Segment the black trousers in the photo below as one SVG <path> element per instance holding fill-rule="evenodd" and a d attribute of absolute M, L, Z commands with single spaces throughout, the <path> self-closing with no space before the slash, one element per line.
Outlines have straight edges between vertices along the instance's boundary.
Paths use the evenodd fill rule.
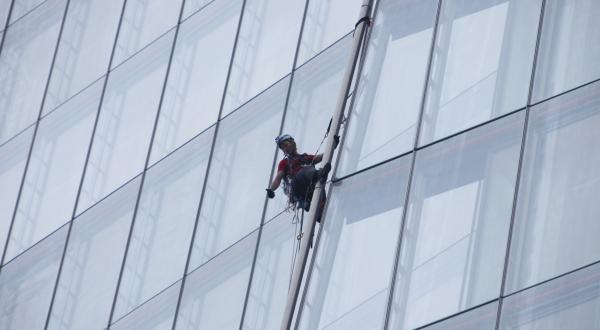
<path fill-rule="evenodd" d="M 303 208 L 305 211 L 309 211 L 313 193 L 318 180 L 317 169 L 313 166 L 306 166 L 301 169 L 294 177 L 291 181 L 291 191 L 294 201 L 298 202 L 300 208 Z M 321 212 L 326 200 L 324 192 L 321 196 L 317 217 L 317 221 L 320 222 L 321 218 Z"/>

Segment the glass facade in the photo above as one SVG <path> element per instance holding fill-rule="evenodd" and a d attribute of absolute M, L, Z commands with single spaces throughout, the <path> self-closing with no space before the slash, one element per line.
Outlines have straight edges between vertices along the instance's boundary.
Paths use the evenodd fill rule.
<path fill-rule="evenodd" d="M 0 329 L 280 329 L 300 238 L 314 240 L 294 313 L 293 329 L 599 329 L 600 258 L 597 192 L 600 188 L 600 133 L 600 29 L 594 20 L 600 13 L 600 3 L 594 0 L 375 0 L 374 17 L 361 52 L 329 184 L 325 214 L 313 235 L 307 231 L 303 212 L 289 208 L 281 188 L 272 201 L 264 194 L 283 155 L 272 141 L 279 133 L 293 134 L 300 152 L 319 153 L 340 92 L 361 0 L 0 0 Z"/>

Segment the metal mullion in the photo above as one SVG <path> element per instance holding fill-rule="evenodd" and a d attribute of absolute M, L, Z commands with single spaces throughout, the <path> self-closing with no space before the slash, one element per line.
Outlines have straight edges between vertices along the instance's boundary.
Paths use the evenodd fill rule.
<path fill-rule="evenodd" d="M 396 283 L 397 273 L 400 261 L 404 233 L 407 222 L 407 217 L 412 183 L 414 175 L 415 165 L 421 127 L 423 119 L 426 99 L 430 80 L 430 74 L 432 69 L 432 65 L 436 44 L 437 35 L 442 8 L 442 0 L 438 0 L 437 12 L 434 23 L 429 56 L 423 89 L 419 117 L 416 128 L 410 168 L 406 191 L 400 224 L 400 230 L 398 238 L 393 269 L 391 274 L 390 285 L 384 324 L 384 329 L 388 329 L 389 325 L 394 294 Z"/>
<path fill-rule="evenodd" d="M 186 262 L 182 276 L 180 288 L 173 319 L 172 329 L 174 330 L 177 324 L 178 316 L 189 269 L 200 216 L 210 172 L 215 147 L 220 125 L 224 104 L 231 75 L 234 60 L 236 52 L 247 0 L 243 0 L 240 11 L 234 44 L 232 50 L 226 79 L 222 94 L 221 102 L 216 124 L 214 124 L 214 129 L 212 141 L 202 189 L 196 215 Z"/>
<path fill-rule="evenodd" d="M 495 329 L 499 330 L 502 309 L 504 298 L 503 298 L 506 287 L 506 280 L 508 272 L 508 266 L 510 255 L 518 199 L 521 177 L 523 169 L 527 135 L 529 124 L 529 120 L 531 108 L 530 104 L 532 99 L 535 76 L 543 26 L 545 12 L 546 0 L 542 0 L 540 11 L 540 16 L 538 24 L 538 29 L 531 74 L 530 79 L 530 84 L 528 93 L 527 106 L 525 110 L 525 118 L 523 128 L 522 139 L 514 191 L 512 208 L 508 234 L 507 238 L 506 249 L 504 264 L 499 295 L 500 296 L 499 301 Z"/>

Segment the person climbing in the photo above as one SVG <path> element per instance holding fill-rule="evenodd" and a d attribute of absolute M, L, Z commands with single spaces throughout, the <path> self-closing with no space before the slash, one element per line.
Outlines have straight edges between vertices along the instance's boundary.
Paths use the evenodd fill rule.
<path fill-rule="evenodd" d="M 298 203 L 298 206 L 306 211 L 309 210 L 314 188 L 317 182 L 325 183 L 331 167 L 331 163 L 326 163 L 322 168 L 317 170 L 314 165 L 322 161 L 323 154 L 311 155 L 305 153 L 301 154 L 297 151 L 297 146 L 292 136 L 288 134 L 284 134 L 277 137 L 275 141 L 278 147 L 284 152 L 285 156 L 279 163 L 275 177 L 267 190 L 266 188 L 268 198 L 274 198 L 276 189 L 280 186 L 283 179 L 284 183 L 284 190 L 289 196 L 291 203 Z M 326 195 L 322 194 L 320 206 L 323 207 Z M 336 142 L 340 140 L 336 139 Z"/>

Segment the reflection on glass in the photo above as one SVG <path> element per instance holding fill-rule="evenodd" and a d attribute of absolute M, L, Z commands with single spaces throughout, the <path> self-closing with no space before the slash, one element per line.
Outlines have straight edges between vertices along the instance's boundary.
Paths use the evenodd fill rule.
<path fill-rule="evenodd" d="M 487 304 L 470 311 L 452 317 L 448 319 L 421 329 L 423 330 L 494 330 L 496 325 L 498 310 L 498 303 L 496 300 L 495 302 Z"/>
<path fill-rule="evenodd" d="M 0 278 L 0 329 L 43 329 L 45 324 L 54 288 L 68 228 L 64 226 L 26 252 L 2 267 Z"/>
<path fill-rule="evenodd" d="M 78 1 L 70 1 L 68 10 L 60 40 L 44 105 L 44 114 L 48 112 L 106 73 L 116 34 L 119 20 L 121 15 L 123 0 L 112 1 L 98 0 L 82 0 Z"/>
<path fill-rule="evenodd" d="M 177 24 L 179 17 L 180 10 L 183 0 L 138 0 L 134 1 L 127 1 L 123 15 L 116 45 L 114 57 L 112 64 L 113 68 L 152 42 Z"/>
<path fill-rule="evenodd" d="M 152 164 L 214 123 L 217 119 L 222 99 L 240 13 L 242 2 L 237 0 L 219 0 L 206 7 L 201 11 L 182 23 L 179 30 L 164 97 L 161 108 L 151 156 Z"/>
<path fill-rule="evenodd" d="M 181 280 L 177 282 L 130 313 L 110 326 L 110 330 L 129 330 L 133 329 L 148 330 L 171 330 L 173 324 L 175 311 L 181 287 Z"/>
<path fill-rule="evenodd" d="M 223 120 L 220 125 L 215 144 L 204 195 L 190 263 L 190 270 L 197 267 L 259 226 L 266 197 L 265 189 L 269 183 L 270 169 L 273 163 L 273 155 L 276 147 L 273 141 L 279 130 L 289 82 L 289 77 L 281 81 Z"/>
<path fill-rule="evenodd" d="M 403 237 L 391 315 L 392 329 L 412 329 L 499 297 L 506 252 L 507 240 L 512 209 L 525 112 L 521 111 L 513 115 L 419 151 L 416 160 Z"/>
<path fill-rule="evenodd" d="M 215 129 L 211 129 L 158 163 L 147 171 L 140 199 L 117 299 L 114 319 L 119 318 L 183 276 L 206 173 L 206 168 Z"/>
<path fill-rule="evenodd" d="M 37 6 L 46 1 L 47 0 L 13 0 L 13 7 L 10 20 L 10 24 L 14 22 L 23 16 L 37 7 Z M 10 4 L 10 0 L 8 1 Z M 51 2 L 53 1 L 48 1 Z"/>
<path fill-rule="evenodd" d="M 301 153 L 316 154 L 324 152 L 324 145 L 321 144 L 335 110 L 339 90 L 341 86 L 344 72 L 352 41 L 351 36 L 347 36 L 318 56 L 297 70 L 294 75 L 284 125 L 283 132 L 293 136 Z M 288 197 L 284 194 L 283 189 L 278 189 L 275 199 L 269 200 L 267 212 L 265 219 L 271 219 L 287 207 Z M 278 149 L 276 166 L 283 157 L 283 153 Z"/>
<path fill-rule="evenodd" d="M 185 285 L 176 324 L 176 329 L 192 330 L 197 329 L 239 329 L 242 311 L 245 299 L 258 234 L 256 230 L 251 234 L 188 275 Z"/>
<path fill-rule="evenodd" d="M 375 18 L 375 24 L 371 35 L 364 66 L 356 96 L 355 105 L 351 112 L 340 164 L 338 176 L 342 176 L 401 154 L 413 148 L 416 131 L 416 125 L 422 97 L 437 5 L 437 0 L 409 1 L 381 0 Z"/>
<path fill-rule="evenodd" d="M 448 0 L 443 2 L 433 56 L 433 60 L 419 143 L 423 145 L 461 130 L 525 106 L 527 100 L 542 0 L 523 1 L 515 0 Z"/>
<path fill-rule="evenodd" d="M 299 51 L 298 65 L 302 64 L 353 29 L 359 14 L 362 2 L 361 0 L 322 0 L 320 1 L 309 1 Z M 340 59 L 340 64 L 344 65 L 346 61 Z"/>
<path fill-rule="evenodd" d="M 335 185 L 331 194 L 326 217 L 314 263 L 310 281 L 300 321 L 300 329 L 381 329 L 383 326 L 391 281 L 395 253 L 398 240 L 408 178 L 411 161 L 410 157 L 404 157 L 347 179 Z"/>
<path fill-rule="evenodd" d="M 64 261 L 49 321 L 48 329 L 101 329 L 108 324 L 110 311 L 113 301 L 123 257 L 126 243 L 141 179 L 138 177 L 100 203 L 84 213 L 74 220 Z"/>
<path fill-rule="evenodd" d="M 236 48 L 223 110 L 223 116 L 235 109 L 284 76 L 291 71 L 305 5 L 305 0 L 247 0 L 246 2 Z"/>
<path fill-rule="evenodd" d="M 547 0 L 546 4 L 534 82 L 533 102 L 537 102 L 593 80 L 600 78 L 600 26 L 597 22 L 597 18 L 600 17 L 600 2 L 596 0 Z"/>
<path fill-rule="evenodd" d="M 600 307 L 600 265 L 594 265 L 508 297 L 503 302 L 499 329 L 524 330 L 557 330 L 568 329 L 579 330 L 598 329 L 600 318 L 598 311 Z"/>
<path fill-rule="evenodd" d="M 184 7 L 182 16 L 182 20 L 186 19 L 188 17 L 206 5 L 212 2 L 216 2 L 213 0 L 184 0 Z M 224 1 L 222 0 L 218 0 L 217 2 L 220 1 Z"/>
<path fill-rule="evenodd" d="M 4 142 L 37 120 L 46 85 L 64 11 L 66 0 L 55 0 L 46 2 L 24 18 L 13 25 L 5 31 L 5 38 L 0 58 L 0 144 Z"/>
<path fill-rule="evenodd" d="M 10 259 L 47 235 L 71 219 L 85 163 L 103 85 L 103 81 L 99 81 L 70 101 L 40 121 L 20 198 L 14 223 L 10 238 L 6 259 Z"/>
<path fill-rule="evenodd" d="M 600 138 L 600 82 L 544 103 L 532 109 L 527 133 L 526 146 L 515 217 L 506 289 L 508 293 L 512 292 L 596 261 L 600 260 L 600 247 L 598 243 L 600 232 L 598 193 L 600 189 L 600 157 L 597 142 Z"/>
<path fill-rule="evenodd" d="M 165 77 L 169 57 L 174 35 L 174 29 L 172 31 L 110 73 L 99 117 L 84 181 L 78 207 L 78 214 L 142 171 L 144 166 L 156 117 L 156 113 Z"/>

